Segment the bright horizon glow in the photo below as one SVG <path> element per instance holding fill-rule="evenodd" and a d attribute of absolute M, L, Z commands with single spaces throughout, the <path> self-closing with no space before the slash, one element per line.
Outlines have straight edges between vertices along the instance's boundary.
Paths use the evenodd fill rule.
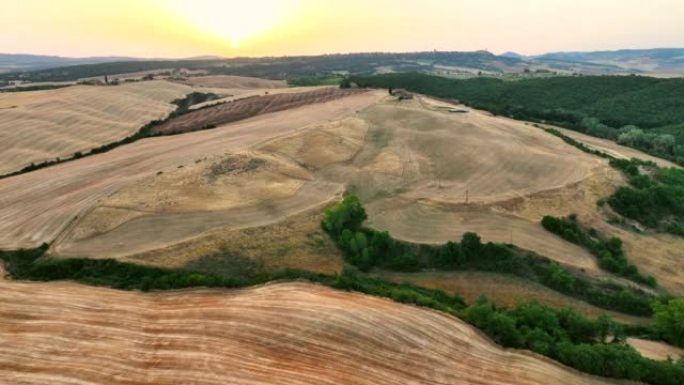
<path fill-rule="evenodd" d="M 246 40 L 279 27 L 298 5 L 296 1 L 288 0 L 252 0 L 241 2 L 239 6 L 231 2 L 219 0 L 204 0 L 190 2 L 183 0 L 168 0 L 165 5 L 182 19 L 186 20 L 199 29 L 230 42 L 232 48 L 237 48 Z"/>
<path fill-rule="evenodd" d="M 525 54 L 537 54 L 554 51 L 586 51 L 636 48 L 684 47 L 684 1 L 677 0 L 437 0 L 196 0 L 5 0 L 2 6 L 4 19 L 0 26 L 0 53 L 24 53 L 78 57 L 93 56 L 128 56 L 148 58 L 178 58 L 205 55 L 234 56 L 269 56 L 381 51 L 464 51 L 487 50 L 497 53 L 513 51 Z"/>

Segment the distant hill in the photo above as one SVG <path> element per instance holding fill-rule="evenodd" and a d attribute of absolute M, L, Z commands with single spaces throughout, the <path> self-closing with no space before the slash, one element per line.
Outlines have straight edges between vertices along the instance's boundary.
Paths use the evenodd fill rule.
<path fill-rule="evenodd" d="M 584 52 L 558 52 L 535 56 L 526 56 L 510 51 L 498 56 L 486 51 L 436 51 L 397 53 L 364 53 L 254 58 L 233 58 L 229 59 L 213 56 L 201 56 L 185 59 L 144 59 L 113 57 L 70 58 L 30 55 L 0 55 L 0 86 L 6 85 L 15 80 L 26 82 L 69 82 L 92 77 L 153 70 L 180 69 L 203 70 L 210 74 L 238 75 L 282 79 L 292 79 L 331 76 L 364 75 L 405 72 L 419 72 L 454 78 L 467 78 L 479 75 L 500 76 L 504 74 L 541 74 L 546 76 L 579 74 L 590 75 L 621 75 L 634 74 L 677 77 L 684 76 L 684 49 L 670 48 L 666 49 L 631 50 Z"/>
<path fill-rule="evenodd" d="M 498 56 L 518 59 L 522 59 L 525 57 L 522 55 L 512 51 L 508 51 Z"/>
<path fill-rule="evenodd" d="M 455 76 L 460 75 L 472 76 L 480 71 L 491 73 L 522 72 L 527 65 L 519 59 L 494 55 L 486 51 L 464 52 L 449 52 L 429 51 L 408 53 L 367 53 L 259 58 L 239 58 L 227 59 L 212 57 L 202 57 L 189 60 L 140 60 L 110 61 L 99 63 L 62 66 L 26 72 L 16 72 L 0 74 L 0 83 L 18 80 L 33 82 L 50 82 L 73 81 L 84 78 L 108 75 L 162 69 L 170 69 L 183 68 L 196 70 L 201 69 L 213 74 L 240 75 L 283 79 L 287 78 L 312 77 L 333 74 L 366 74 L 417 71 Z"/>
<path fill-rule="evenodd" d="M 604 66 L 608 66 L 621 69 L 626 72 L 631 72 L 658 75 L 684 75 L 684 48 L 660 48 L 658 49 L 628 49 L 611 51 L 577 52 L 555 52 L 533 57 L 532 60 L 539 63 L 546 63 L 552 66 L 557 65 L 568 65 L 569 63 Z"/>
<path fill-rule="evenodd" d="M 140 59 L 113 56 L 111 57 L 99 57 L 73 58 L 54 56 L 50 56 L 23 54 L 0 54 L 0 73 L 30 71 L 57 67 L 61 67 L 73 65 L 102 63 L 119 61 L 142 60 Z"/>

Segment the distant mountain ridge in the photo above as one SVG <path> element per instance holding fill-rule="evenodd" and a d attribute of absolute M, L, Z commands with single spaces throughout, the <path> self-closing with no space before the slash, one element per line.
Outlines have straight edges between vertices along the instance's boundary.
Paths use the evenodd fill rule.
<path fill-rule="evenodd" d="M 620 68 L 624 70 L 639 73 L 661 75 L 684 75 L 684 48 L 657 48 L 655 49 L 625 49 L 610 51 L 568 52 L 554 52 L 532 57 L 526 59 L 539 63 L 552 63 L 556 62 L 567 63 L 577 63 L 612 66 Z"/>
<path fill-rule="evenodd" d="M 0 72 L 29 71 L 65 66 L 85 64 L 94 64 L 110 62 L 138 60 L 143 60 L 135 58 L 115 56 L 107 57 L 95 57 L 75 58 L 55 56 L 24 54 L 0 54 Z"/>
<path fill-rule="evenodd" d="M 652 76 L 684 77 L 684 48 L 658 48 L 654 49 L 628 49 L 612 51 L 577 52 L 555 52 L 534 56 L 526 56 L 511 51 L 498 55 L 485 51 L 432 51 L 399 53 L 379 52 L 255 58 L 226 58 L 208 55 L 182 59 L 159 59 L 120 57 L 67 58 L 63 57 L 19 54 L 0 54 L 0 86 L 15 80 L 33 82 L 72 81 L 90 77 L 152 70 L 185 68 L 205 71 L 209 73 L 276 78 L 288 78 L 324 76 L 331 74 L 363 74 L 397 72 L 421 72 L 450 77 L 465 77 L 483 74 L 498 76 L 508 73 L 553 73 L 561 75 L 619 75 L 636 74 Z"/>

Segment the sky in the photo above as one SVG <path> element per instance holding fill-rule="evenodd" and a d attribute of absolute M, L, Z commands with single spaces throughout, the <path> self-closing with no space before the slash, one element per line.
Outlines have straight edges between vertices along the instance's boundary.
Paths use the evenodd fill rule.
<path fill-rule="evenodd" d="M 77 57 L 96 56 L 119 56 L 177 58 L 211 55 L 228 57 L 241 56 L 270 56 L 350 52 L 451 50 L 456 51 L 488 50 L 495 53 L 509 51 L 530 54 L 558 51 L 583 51 L 633 48 L 684 47 L 684 0 L 222 0 L 0 0 L 3 17 L 0 26 L 0 53 L 28 53 Z"/>

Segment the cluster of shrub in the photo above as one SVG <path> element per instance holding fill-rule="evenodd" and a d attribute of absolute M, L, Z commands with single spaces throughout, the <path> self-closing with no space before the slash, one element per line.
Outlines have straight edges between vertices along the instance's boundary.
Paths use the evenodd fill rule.
<path fill-rule="evenodd" d="M 172 112 L 169 118 L 176 117 L 184 114 L 188 112 L 190 107 L 194 105 L 202 103 L 208 101 L 219 99 L 219 95 L 212 93 L 193 92 L 186 95 L 185 97 L 172 101 L 172 104 L 175 104 L 177 106 L 176 110 Z"/>
<path fill-rule="evenodd" d="M 612 140 L 626 146 L 636 148 L 645 152 L 682 164 L 684 164 L 684 144 L 677 144 L 677 140 L 675 136 L 671 134 L 651 131 L 642 129 L 634 125 L 627 125 L 620 128 L 614 128 L 600 122 L 599 119 L 592 117 L 583 118 L 579 125 L 573 128 L 579 131 L 584 132 L 590 135 L 604 138 Z"/>
<path fill-rule="evenodd" d="M 624 217 L 635 220 L 646 226 L 678 235 L 684 236 L 684 170 L 676 168 L 659 168 L 655 164 L 635 159 L 630 160 L 614 159 L 610 162 L 613 167 L 620 169 L 628 178 L 630 186 L 621 186 L 607 201 L 613 209 Z"/>
<path fill-rule="evenodd" d="M 487 110 L 498 115 L 503 115 L 517 119 L 541 122 L 549 122 L 592 135 L 608 138 L 684 165 L 684 143 L 676 143 L 684 136 L 672 135 L 669 128 L 684 123 L 684 111 L 681 107 L 681 102 L 684 98 L 684 79 L 660 79 L 632 76 L 628 77 L 604 76 L 560 77 L 538 78 L 512 81 L 483 77 L 462 80 L 445 78 L 417 73 L 401 73 L 370 76 L 353 76 L 350 80 L 363 87 L 389 88 L 393 87 L 404 88 L 411 91 L 444 98 L 456 99 L 473 107 Z"/>
<path fill-rule="evenodd" d="M 557 360 L 580 371 L 606 377 L 635 380 L 658 385 L 680 384 L 684 374 L 684 363 L 662 362 L 646 359 L 623 341 L 625 332 L 623 328 L 604 315 L 592 322 L 570 309 L 554 309 L 534 302 L 522 303 L 511 309 L 499 309 L 484 299 L 462 311 L 463 318 L 486 333 L 497 342 L 508 347 L 528 349 Z"/>
<path fill-rule="evenodd" d="M 576 215 L 572 215 L 567 218 L 559 218 L 551 216 L 545 216 L 542 220 L 542 226 L 547 230 L 563 238 L 568 241 L 582 246 L 588 250 L 597 257 L 601 268 L 612 273 L 619 275 L 639 283 L 647 285 L 651 287 L 656 287 L 657 283 L 653 276 L 645 276 L 640 273 L 637 267 L 629 262 L 624 253 L 622 240 L 616 237 L 606 238 L 593 229 L 586 230 L 578 223 Z"/>
<path fill-rule="evenodd" d="M 597 150 L 590 147 L 585 144 L 574 139 L 564 134 L 557 129 L 549 128 L 545 128 L 535 123 L 534 122 L 533 126 L 544 129 L 546 132 L 558 137 L 567 143 L 579 149 L 584 152 L 604 158 L 613 159 L 613 157 L 602 151 Z"/>
<path fill-rule="evenodd" d="M 652 312 L 651 304 L 653 297 L 638 289 L 622 287 L 614 284 L 596 282 L 582 276 L 578 272 L 573 273 L 548 259 L 516 248 L 511 245 L 491 243 L 483 243 L 476 233 L 465 233 L 460 243 L 451 242 L 441 245 L 417 244 L 394 239 L 386 232 L 365 228 L 362 225 L 367 216 L 362 205 L 356 196 L 348 195 L 340 204 L 327 209 L 322 226 L 344 253 L 346 261 L 362 271 L 367 271 L 375 267 L 391 270 L 404 271 L 419 271 L 423 269 L 456 270 L 475 270 L 496 272 L 514 275 L 542 284 L 555 290 L 604 308 L 641 316 L 650 316 Z"/>

